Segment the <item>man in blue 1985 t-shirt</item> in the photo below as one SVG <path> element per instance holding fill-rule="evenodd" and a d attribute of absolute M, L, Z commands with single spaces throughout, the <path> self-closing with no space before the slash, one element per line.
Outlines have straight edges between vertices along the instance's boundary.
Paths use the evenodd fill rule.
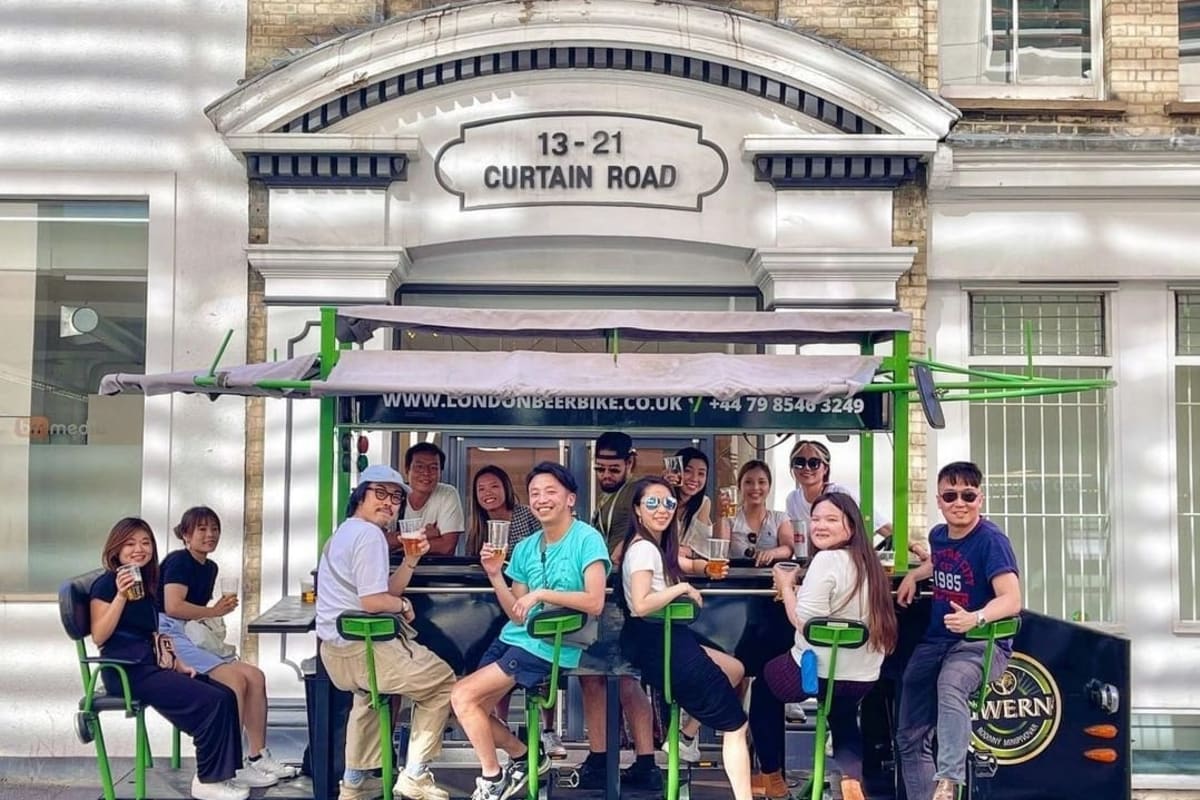
<path fill-rule="evenodd" d="M 965 783 L 965 764 L 972 730 L 968 698 L 981 684 L 985 642 L 966 640 L 967 631 L 991 621 L 1019 614 L 1022 604 L 1017 562 L 1008 538 L 998 526 L 981 516 L 983 499 L 981 470 L 972 462 L 953 462 L 939 470 L 937 504 L 946 522 L 933 527 L 929 536 L 931 559 L 906 575 L 897 592 L 897 602 L 906 607 L 915 598 L 918 581 L 932 578 L 933 598 L 929 628 L 913 653 L 903 677 L 896 741 L 908 800 L 956 800 L 959 787 Z M 989 681 L 1002 675 L 1012 649 L 1010 639 L 997 643 Z M 936 730 L 938 756 L 934 764 L 932 745 Z"/>

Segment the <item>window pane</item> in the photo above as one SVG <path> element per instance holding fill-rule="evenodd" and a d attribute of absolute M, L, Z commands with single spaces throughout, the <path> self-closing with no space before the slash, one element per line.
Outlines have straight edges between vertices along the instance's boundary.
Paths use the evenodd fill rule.
<path fill-rule="evenodd" d="M 971 354 L 977 356 L 1026 355 L 1025 328 L 1027 323 L 1032 325 L 1034 355 L 1101 356 L 1106 355 L 1104 297 L 1100 294 L 971 294 Z"/>
<path fill-rule="evenodd" d="M 1180 586 L 1179 607 L 1179 619 L 1186 621 L 1200 621 L 1200 593 L 1197 588 L 1197 581 L 1200 576 L 1200 561 L 1197 556 L 1197 547 L 1200 543 L 1200 468 L 1198 440 L 1200 436 L 1200 366 L 1181 366 L 1176 368 L 1176 444 L 1178 496 L 1178 581 Z"/>
<path fill-rule="evenodd" d="M 1010 537 L 1020 565 L 1025 603 L 1030 609 L 1065 619 L 1112 620 L 1109 490 L 1108 469 L 1109 457 L 1107 392 L 1082 393 L 975 403 L 970 404 L 971 451 L 984 472 L 985 513 L 1004 529 Z M 1041 368 L 1038 374 L 1065 379 L 1106 377 L 1103 368 Z"/>
<path fill-rule="evenodd" d="M 1200 87 L 1200 0 L 1179 0 L 1180 78 L 1180 87 Z"/>
<path fill-rule="evenodd" d="M 1092 33 L 1091 0 L 1015 0 L 994 0 L 990 3 L 968 2 L 943 3 L 940 7 L 939 44 L 942 82 L 947 85 L 1015 84 L 1038 85 L 1077 85 L 1093 81 L 1091 45 Z"/>
<path fill-rule="evenodd" d="M 0 592 L 54 592 L 62 579 L 97 566 L 100 547 L 111 524 L 120 517 L 140 513 L 143 400 L 137 396 L 101 397 L 96 393 L 102 373 L 118 371 L 144 372 L 148 229 L 147 204 L 143 201 L 25 201 L 0 203 L 0 281 L 3 285 L 3 331 L 8 343 L 0 386 L 0 413 L 5 421 L 0 469 L 4 489 L 0 547 L 7 556 L 0 568 Z"/>
<path fill-rule="evenodd" d="M 1187 293 L 1181 292 L 1176 295 L 1176 355 L 1200 355 L 1200 293 Z"/>

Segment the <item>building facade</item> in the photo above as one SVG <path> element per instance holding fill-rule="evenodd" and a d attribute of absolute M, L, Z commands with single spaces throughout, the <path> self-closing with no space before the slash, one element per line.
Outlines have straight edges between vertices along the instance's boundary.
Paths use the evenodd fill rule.
<path fill-rule="evenodd" d="M 900 307 L 914 314 L 914 350 L 997 371 L 1024 369 L 1029 348 L 1042 373 L 1117 380 L 1112 392 L 947 407 L 948 427 L 933 434 L 913 417 L 912 528 L 927 527 L 936 464 L 967 456 L 985 467 L 988 512 L 1005 526 L 1018 549 L 1029 607 L 1131 636 L 1137 745 L 1147 751 L 1200 750 L 1198 526 L 1200 387 L 1200 146 L 1193 2 L 854 0 L 765 0 L 703 5 L 625 0 L 462 3 L 434 8 L 422 1 L 120 3 L 102 13 L 82 1 L 52 10 L 21 1 L 0 9 L 14 64 L 0 79 L 16 110 L 0 127 L 0 234 L 9 349 L 4 386 L 6 518 L 0 529 L 3 639 L 35 642 L 36 656 L 0 655 L 0 756 L 76 753 L 69 722 L 76 674 L 46 598 L 61 578 L 93 566 L 110 521 L 129 512 L 146 516 L 166 549 L 173 519 L 196 502 L 218 508 L 226 530 L 218 561 L 244 574 L 244 614 L 271 605 L 313 567 L 316 410 L 304 404 L 178 397 L 134 401 L 95 396 L 100 372 L 176 370 L 209 364 L 232 327 L 227 360 L 263 360 L 316 349 L 315 311 L 321 304 L 366 302 L 464 306 L 713 308 Z M 274 697 L 298 694 L 297 665 L 312 643 L 244 638 L 243 648 L 267 670 Z M 444 442 L 461 477 L 487 436 Z M 8 690 L 34 674 L 49 682 L 56 705 Z M 853 479 L 856 446 L 835 449 L 835 479 Z M 372 437 L 371 455 L 389 458 L 401 442 Z M 562 444 L 525 437 L 528 451 L 562 452 Z"/>

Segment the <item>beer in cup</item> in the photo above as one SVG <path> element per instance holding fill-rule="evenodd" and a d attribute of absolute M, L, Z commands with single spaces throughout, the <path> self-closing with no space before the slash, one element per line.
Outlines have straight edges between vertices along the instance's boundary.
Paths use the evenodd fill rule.
<path fill-rule="evenodd" d="M 728 555 L 729 539 L 711 538 L 709 542 L 709 558 L 706 564 L 706 574 L 708 578 L 716 580 L 724 578 L 727 570 L 729 560 Z"/>
<path fill-rule="evenodd" d="M 121 566 L 117 569 L 118 574 L 125 572 L 129 573 L 133 576 L 134 581 L 124 592 L 126 599 L 132 601 L 141 600 L 145 595 L 145 591 L 141 571 L 139 566 L 135 564 L 126 564 Z"/>
<path fill-rule="evenodd" d="M 882 565 L 885 571 L 888 575 L 892 575 L 894 572 L 895 560 L 895 552 L 892 550 L 879 551 L 879 557 Z"/>
<path fill-rule="evenodd" d="M 502 563 L 506 553 L 506 549 L 511 522 L 503 520 L 488 520 L 487 542 L 492 549 L 492 559 Z"/>
<path fill-rule="evenodd" d="M 306 604 L 315 603 L 316 599 L 315 582 L 313 576 L 300 579 L 301 602 Z"/>
<path fill-rule="evenodd" d="M 732 518 L 736 516 L 738 507 L 737 500 L 738 498 L 736 486 L 726 486 L 719 489 L 720 507 L 720 513 L 723 518 Z"/>
<path fill-rule="evenodd" d="M 420 554 L 420 547 L 424 525 L 420 519 L 403 519 L 398 522 L 398 532 L 400 536 L 406 558 L 418 558 Z"/>
<path fill-rule="evenodd" d="M 785 576 L 789 581 L 789 585 L 794 585 L 796 576 L 800 566 L 797 562 L 791 561 L 783 561 L 774 565 L 774 569 L 777 569 L 783 572 Z M 775 599 L 778 603 L 783 600 L 783 596 L 778 590 L 775 595 Z"/>
<path fill-rule="evenodd" d="M 237 597 L 240 586 L 240 579 L 236 576 L 222 576 L 219 580 L 222 598 L 231 597 Z"/>

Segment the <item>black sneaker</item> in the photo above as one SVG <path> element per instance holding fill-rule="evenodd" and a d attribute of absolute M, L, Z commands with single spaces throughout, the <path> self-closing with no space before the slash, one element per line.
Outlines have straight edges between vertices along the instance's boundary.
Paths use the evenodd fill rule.
<path fill-rule="evenodd" d="M 527 758 L 510 760 L 504 769 L 502 779 L 506 786 L 500 796 L 499 800 L 507 800 L 514 797 L 518 797 L 524 794 L 528 784 Z M 539 778 L 547 775 L 551 768 L 551 761 L 547 753 L 541 753 L 538 768 Z M 539 782 L 544 785 L 544 781 Z"/>
<path fill-rule="evenodd" d="M 606 789 L 606 765 L 602 762 L 598 763 L 591 760 L 585 760 L 578 769 L 579 784 L 574 788 L 583 790 L 602 791 Z"/>
<path fill-rule="evenodd" d="M 664 784 L 662 772 L 656 764 L 643 765 L 636 762 L 621 772 L 621 783 L 622 789 L 656 792 L 662 791 Z"/>

